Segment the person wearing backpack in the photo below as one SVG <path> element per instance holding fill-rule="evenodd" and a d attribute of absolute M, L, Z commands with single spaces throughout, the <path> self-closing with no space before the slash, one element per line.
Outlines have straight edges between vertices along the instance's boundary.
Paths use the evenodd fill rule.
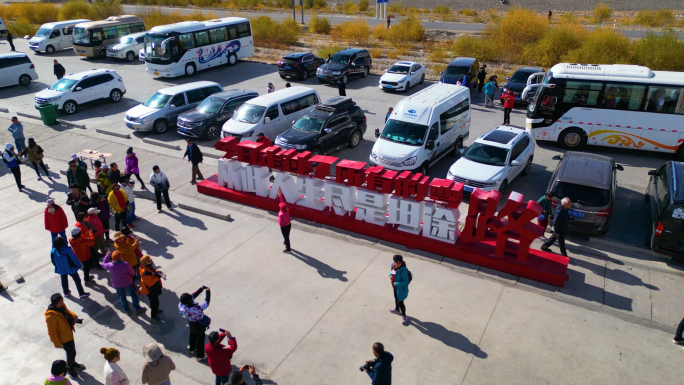
<path fill-rule="evenodd" d="M 408 319 L 406 315 L 406 309 L 404 304 L 409 292 L 409 285 L 411 278 L 411 274 L 408 270 L 402 256 L 400 255 L 394 255 L 389 276 L 393 287 L 395 302 L 395 307 L 389 311 L 394 314 L 402 314 L 402 324 L 406 325 L 408 323 Z"/>
<path fill-rule="evenodd" d="M 179 313 L 188 320 L 189 330 L 189 355 L 192 356 L 196 354 L 196 361 L 202 361 L 206 359 L 204 350 L 205 332 L 209 327 L 211 320 L 208 316 L 204 315 L 204 310 L 209 306 L 210 300 L 210 288 L 203 286 L 191 294 L 183 293 L 180 297 L 180 302 L 178 306 Z M 195 302 L 195 299 L 206 289 L 205 302 L 201 305 Z"/>

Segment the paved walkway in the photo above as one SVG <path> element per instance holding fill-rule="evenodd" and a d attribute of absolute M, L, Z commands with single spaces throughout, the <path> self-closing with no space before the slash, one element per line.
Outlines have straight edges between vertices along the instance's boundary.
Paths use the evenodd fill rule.
<path fill-rule="evenodd" d="M 575 383 L 677 384 L 684 374 L 681 359 L 683 349 L 670 343 L 674 327 L 683 314 L 684 278 L 679 264 L 642 254 L 616 254 L 617 249 L 601 250 L 586 243 L 570 243 L 571 263 L 567 285 L 560 289 L 478 267 L 302 221 L 295 221 L 292 237 L 295 254 L 283 255 L 280 234 L 274 214 L 198 195 L 189 183 L 189 170 L 178 151 L 144 145 L 136 149 L 143 171 L 158 163 L 169 175 L 174 190 L 170 196 L 232 213 L 229 222 L 183 210 L 158 214 L 152 202 L 137 198 L 138 215 L 143 218 L 136 230 L 143 240 L 142 247 L 168 275 L 160 304 L 165 311 L 162 324 L 150 324 L 148 316 L 129 317 L 122 312 L 115 292 L 109 285 L 108 273 L 95 270 L 97 282 L 88 301 L 67 299 L 67 305 L 86 320 L 75 333 L 79 360 L 88 367 L 80 383 L 103 383 L 100 346 L 114 346 L 123 351 L 121 365 L 135 384 L 140 383 L 142 345 L 153 340 L 163 343 L 178 367 L 172 379 L 175 384 L 212 384 L 211 370 L 187 357 L 187 326 L 175 311 L 179 295 L 206 284 L 214 293 L 207 314 L 212 317 L 212 329 L 227 328 L 237 337 L 239 347 L 232 364 L 253 363 L 269 384 L 367 384 L 370 380 L 357 369 L 370 355 L 370 344 L 381 340 L 395 356 L 394 384 Z M 47 337 L 43 316 L 49 295 L 61 289 L 49 260 L 49 236 L 43 229 L 42 213 L 47 195 L 64 204 L 65 177 L 57 173 L 70 154 L 86 147 L 116 154 L 111 161 L 121 161 L 127 145 L 87 131 L 65 130 L 39 126 L 24 118 L 26 137 L 33 137 L 45 149 L 56 183 L 38 182 L 31 167 L 21 168 L 28 193 L 18 193 L 11 175 L 0 165 L 0 280 L 11 288 L 0 296 L 0 384 L 41 383 L 53 360 L 63 358 L 63 351 L 54 349 Z M 403 327 L 398 317 L 388 312 L 393 300 L 386 275 L 394 253 L 403 253 L 414 276 L 406 306 L 412 322 Z M 215 160 L 208 159 L 202 172 L 213 173 Z M 10 280 L 21 273 L 27 282 L 18 285 Z M 0 116 L 0 128 L 8 125 L 7 119 Z M 3 140 L 10 141 L 5 130 L 0 131 Z"/>

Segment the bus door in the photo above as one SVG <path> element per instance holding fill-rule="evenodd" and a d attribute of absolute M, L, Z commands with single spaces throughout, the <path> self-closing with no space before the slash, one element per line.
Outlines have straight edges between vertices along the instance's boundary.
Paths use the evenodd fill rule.
<path fill-rule="evenodd" d="M 679 145 L 679 140 L 684 138 L 684 116 L 681 115 L 683 99 L 681 96 L 682 87 L 657 85 L 659 86 L 649 86 L 644 105 L 644 118 L 640 120 L 640 124 L 643 124 L 643 138 L 645 143 L 642 149 L 647 150 L 665 152 L 672 152 L 676 151 Z"/>

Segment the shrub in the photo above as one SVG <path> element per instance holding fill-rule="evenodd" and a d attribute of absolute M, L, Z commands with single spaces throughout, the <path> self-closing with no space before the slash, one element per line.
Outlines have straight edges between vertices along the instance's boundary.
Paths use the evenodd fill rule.
<path fill-rule="evenodd" d="M 380 48 L 372 48 L 368 50 L 372 58 L 378 58 L 382 56 L 383 52 L 384 51 Z"/>
<path fill-rule="evenodd" d="M 0 5 L 0 17 L 4 18 L 7 23 L 11 20 L 15 20 L 23 26 L 16 28 L 27 29 L 22 24 L 42 24 L 55 20 L 59 10 L 55 4 L 47 3 L 11 3 L 4 5 Z"/>
<path fill-rule="evenodd" d="M 563 61 L 578 63 L 607 64 L 625 64 L 630 63 L 632 57 L 630 44 L 630 40 L 624 35 L 609 29 L 600 28 L 590 32 L 580 47 L 569 52 L 564 56 Z"/>
<path fill-rule="evenodd" d="M 368 11 L 369 7 L 369 0 L 360 0 L 358 4 L 358 7 L 359 11 L 364 12 Z"/>
<path fill-rule="evenodd" d="M 100 0 L 93 4 L 92 3 L 93 11 L 93 20 L 102 20 L 107 18 L 111 16 L 122 15 L 123 13 L 123 8 L 118 0 Z"/>
<path fill-rule="evenodd" d="M 473 16 L 477 15 L 477 12 L 475 10 L 471 9 L 461 9 L 457 11 L 459 12 L 458 13 L 464 16 Z"/>
<path fill-rule="evenodd" d="M 645 26 L 657 27 L 664 26 L 672 26 L 675 22 L 674 13 L 670 10 L 660 10 L 656 11 L 644 10 L 637 13 L 634 19 L 634 23 Z"/>
<path fill-rule="evenodd" d="M 417 18 L 409 17 L 409 18 L 400 20 L 399 23 L 392 25 L 388 32 L 387 39 L 394 47 L 407 47 L 412 42 L 420 42 L 424 40 L 424 29 L 421 22 Z"/>
<path fill-rule="evenodd" d="M 386 28 L 385 24 L 382 23 L 375 26 L 372 32 L 372 37 L 375 39 L 382 40 L 386 40 L 389 34 L 389 30 Z"/>
<path fill-rule="evenodd" d="M 350 43 L 354 43 L 365 44 L 370 36 L 371 32 L 370 28 L 365 20 L 359 20 L 352 22 L 344 22 L 339 25 L 336 29 L 338 29 L 341 38 L 346 40 Z"/>
<path fill-rule="evenodd" d="M 263 16 L 251 20 L 252 24 L 252 29 L 255 46 L 275 48 L 285 48 L 297 42 L 298 39 L 301 34 L 301 26 L 293 19 L 287 18 L 282 22 L 273 21 L 269 16 Z"/>
<path fill-rule="evenodd" d="M 433 75 L 439 77 L 440 75 L 441 77 L 440 72 L 444 72 L 447 66 L 447 64 L 436 64 L 430 67 L 431 70 Z"/>
<path fill-rule="evenodd" d="M 447 58 L 446 53 L 443 47 L 439 46 L 435 46 L 429 52 L 427 58 L 429 62 L 442 62 Z"/>
<path fill-rule="evenodd" d="M 93 18 L 92 17 L 92 6 L 86 2 L 80 1 L 75 1 L 71 0 L 63 4 L 59 11 L 59 20 L 89 19 Z"/>
<path fill-rule="evenodd" d="M 601 2 L 599 2 L 594 9 L 593 14 L 593 23 L 601 23 L 607 20 L 612 14 L 612 9 L 607 5 Z"/>
<path fill-rule="evenodd" d="M 392 3 L 390 2 L 388 6 L 388 11 L 390 14 L 399 15 L 404 15 L 406 12 L 406 8 L 404 4 L 402 3 Z"/>
<path fill-rule="evenodd" d="M 507 12 L 506 16 L 502 18 L 500 22 L 496 24 L 488 25 L 485 32 L 489 34 L 487 41 L 496 54 L 495 56 L 500 60 L 508 60 L 516 62 L 520 59 L 520 54 L 525 46 L 535 43 L 542 38 L 549 28 L 548 22 L 546 17 L 525 9 L 513 8 Z"/>
<path fill-rule="evenodd" d="M 193 0 L 193 5 L 199 7 L 210 7 L 218 4 L 221 1 L 213 0 Z"/>
<path fill-rule="evenodd" d="M 561 23 L 574 23 L 578 22 L 577 16 L 575 14 L 571 13 L 566 13 L 559 16 L 559 19 Z"/>
<path fill-rule="evenodd" d="M 291 8 L 291 1 L 289 0 L 275 0 L 275 3 L 276 7 L 285 9 L 290 8 Z"/>
<path fill-rule="evenodd" d="M 304 0 L 304 5 L 305 9 L 318 9 L 325 8 L 326 6 L 326 1 L 324 0 Z"/>
<path fill-rule="evenodd" d="M 387 52 L 387 57 L 390 59 L 396 59 L 398 58 L 398 54 L 397 50 L 394 49 Z"/>
<path fill-rule="evenodd" d="M 212 13 L 207 13 L 205 14 L 200 11 L 196 11 L 191 14 L 182 15 L 178 12 L 166 13 L 157 8 L 151 9 L 142 9 L 137 12 L 138 16 L 143 19 L 148 30 L 156 26 L 163 25 L 185 21 L 193 21 L 191 20 L 202 21 L 216 18 L 216 15 Z"/>
<path fill-rule="evenodd" d="M 329 34 L 331 29 L 331 25 L 328 19 L 324 17 L 320 18 L 314 13 L 311 17 L 309 25 L 309 32 L 314 33 L 325 34 Z"/>
<path fill-rule="evenodd" d="M 336 44 L 331 44 L 333 45 L 328 45 L 319 47 L 317 51 L 317 57 L 328 58 L 330 54 L 331 55 L 343 49 L 345 49 L 341 46 Z"/>
<path fill-rule="evenodd" d="M 353 15 L 357 13 L 358 12 L 358 8 L 356 4 L 350 1 L 346 2 L 338 5 L 338 10 L 343 13 L 347 15 Z"/>
<path fill-rule="evenodd" d="M 433 13 L 441 15 L 449 15 L 451 12 L 450 7 L 446 5 L 438 5 L 433 9 Z"/>
<path fill-rule="evenodd" d="M 633 44 L 636 63 L 646 66 L 654 70 L 673 71 L 684 71 L 684 41 L 680 41 L 676 32 L 668 31 L 660 35 L 650 32 L 644 37 Z"/>
<path fill-rule="evenodd" d="M 468 35 L 464 35 L 456 39 L 447 49 L 455 56 L 470 56 L 478 58 L 481 61 L 493 61 L 493 55 L 492 48 L 485 39 L 479 37 Z"/>
<path fill-rule="evenodd" d="M 530 53 L 530 59 L 538 64 L 542 66 L 549 67 L 561 61 L 562 57 L 571 51 L 581 47 L 588 34 L 586 30 L 579 24 L 562 24 L 552 28 L 545 34 L 543 38 L 536 43 Z"/>
<path fill-rule="evenodd" d="M 22 37 L 26 35 L 34 36 L 38 29 L 36 25 L 30 23 L 25 19 L 22 18 L 15 22 L 8 23 L 7 26 L 9 30 L 17 37 Z"/>

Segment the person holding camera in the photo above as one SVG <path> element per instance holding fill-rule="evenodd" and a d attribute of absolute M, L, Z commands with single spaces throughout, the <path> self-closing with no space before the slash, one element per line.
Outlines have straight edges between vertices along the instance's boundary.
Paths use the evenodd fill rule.
<path fill-rule="evenodd" d="M 196 354 L 196 360 L 201 361 L 205 359 L 204 348 L 205 332 L 209 327 L 211 319 L 202 312 L 208 307 L 210 302 L 210 288 L 203 286 L 191 294 L 183 293 L 180 298 L 180 303 L 178 306 L 179 313 L 188 320 L 189 330 L 189 355 L 192 356 Z M 205 302 L 201 305 L 196 303 L 195 299 L 206 289 Z"/>
<path fill-rule="evenodd" d="M 75 313 L 71 312 L 66 306 L 60 293 L 54 293 L 50 299 L 51 303 L 48 307 L 44 314 L 50 339 L 54 346 L 58 349 L 62 348 L 66 351 L 67 372 L 69 377 L 74 380 L 79 378 L 76 369 L 81 370 L 86 370 L 85 366 L 76 362 L 76 352 L 74 339 L 75 323 L 82 323 Z"/>
<path fill-rule="evenodd" d="M 219 332 L 214 331 L 209 334 L 209 342 L 205 346 L 205 350 L 211 372 L 216 376 L 216 385 L 225 385 L 229 384 L 229 376 L 232 370 L 231 358 L 238 347 L 235 337 L 232 336 L 230 332 L 219 328 Z M 228 337 L 228 347 L 226 347 L 221 343 L 225 337 Z"/>
<path fill-rule="evenodd" d="M 263 384 L 259 377 L 256 373 L 254 365 L 244 365 L 238 370 L 240 371 L 233 372 L 228 383 L 231 385 L 246 385 L 243 376 L 241 372 L 248 370 L 251 375 L 252 375 L 255 385 L 263 385 Z"/>
<path fill-rule="evenodd" d="M 372 381 L 372 385 L 391 385 L 392 371 L 391 364 L 393 360 L 393 355 L 390 353 L 385 351 L 383 343 L 377 342 L 372 346 L 373 353 L 376 358 L 374 360 L 368 361 L 359 370 L 364 371 L 368 374 Z"/>

